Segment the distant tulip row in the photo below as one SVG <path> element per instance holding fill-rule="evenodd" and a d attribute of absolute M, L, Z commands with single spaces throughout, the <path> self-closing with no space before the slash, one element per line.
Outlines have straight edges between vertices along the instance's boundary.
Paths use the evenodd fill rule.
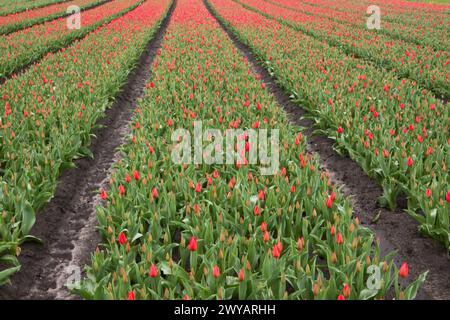
<path fill-rule="evenodd" d="M 73 166 L 73 160 L 78 157 L 91 155 L 88 146 L 97 121 L 111 104 L 115 96 L 126 81 L 129 73 L 154 33 L 158 24 L 168 9 L 169 1 L 147 0 L 141 6 L 121 17 L 89 34 L 86 38 L 53 55 L 49 55 L 38 64 L 23 74 L 4 83 L 0 88 L 0 101 L 4 108 L 0 121 L 0 165 L 1 169 L 0 188 L 0 266 L 7 264 L 10 268 L 0 270 L 0 284 L 5 283 L 11 274 L 18 271 L 20 267 L 16 256 L 20 254 L 20 245 L 25 241 L 33 239 L 29 232 L 35 221 L 35 212 L 46 204 L 52 198 L 58 177 L 62 170 Z"/>
<path fill-rule="evenodd" d="M 418 8 L 413 7 L 407 8 L 404 3 L 391 5 L 390 2 L 377 1 L 375 4 L 380 10 L 380 23 L 381 29 L 377 31 L 394 38 L 402 40 L 423 46 L 430 46 L 437 50 L 448 50 L 450 47 L 450 40 L 446 33 L 449 27 L 450 21 L 446 12 L 450 10 L 450 5 L 446 9 L 442 6 L 436 7 L 432 10 L 426 10 L 430 6 Z M 363 28 L 367 28 L 367 18 L 374 13 L 368 10 L 369 4 L 364 1 L 341 1 L 337 2 L 329 1 L 316 1 L 312 4 L 305 1 L 289 0 L 264 0 L 264 1 L 312 16 L 323 17 L 345 25 L 353 26 L 355 34 Z M 244 4 L 248 1 L 243 0 Z"/>
<path fill-rule="evenodd" d="M 20 1 L 2 0 L 1 3 L 0 16 L 3 16 L 39 8 L 63 2 L 68 0 L 46 0 L 24 1 Z"/>
<path fill-rule="evenodd" d="M 328 174 L 320 171 L 317 159 L 307 154 L 305 139 L 298 129 L 290 125 L 284 113 L 259 76 L 253 73 L 246 59 L 239 53 L 200 0 L 179 0 L 156 61 L 144 98 L 139 104 L 132 122 L 129 140 L 122 148 L 122 158 L 116 165 L 108 189 L 99 192 L 104 204 L 97 209 L 99 229 L 106 243 L 93 254 L 86 278 L 77 292 L 87 299 L 337 299 L 381 299 L 385 298 L 412 299 L 425 278 L 424 274 L 404 288 L 399 283 L 399 278 L 407 278 L 409 271 L 406 263 L 397 270 L 391 256 L 381 257 L 375 236 L 352 213 L 350 205 L 331 183 Z M 199 120 L 223 131 L 229 128 L 246 130 L 258 123 L 261 129 L 280 129 L 280 167 L 274 176 L 262 176 L 257 165 L 190 164 L 178 165 L 171 162 L 172 134 L 179 128 L 194 131 L 193 124 Z M 378 271 L 372 279 L 372 268 Z"/>
<path fill-rule="evenodd" d="M 1 37 L 2 41 L 0 44 L 0 78 L 9 76 L 46 55 L 68 45 L 75 40 L 83 37 L 90 32 L 104 24 L 106 24 L 130 11 L 143 2 L 143 0 L 116 0 L 86 11 L 82 15 L 81 28 L 73 30 L 67 28 L 67 21 L 63 18 L 36 25 L 30 28 L 9 34 Z"/>
<path fill-rule="evenodd" d="M 78 6 L 82 10 L 84 10 L 104 2 L 106 0 L 73 0 L 75 1 L 70 1 L 57 5 L 50 6 L 5 16 L 0 16 L 0 35 L 16 31 L 47 21 L 54 20 L 67 14 L 67 10 L 69 6 L 74 5 Z"/>
<path fill-rule="evenodd" d="M 244 8 L 233 0 L 211 0 L 215 10 L 241 39 L 250 46 L 287 91 L 291 92 L 297 102 L 308 109 L 317 121 L 318 129 L 336 140 L 338 149 L 349 154 L 371 176 L 379 181 L 385 191 L 381 201 L 394 209 L 396 205 L 398 196 L 403 193 L 408 197 L 408 210 L 421 224 L 419 230 L 441 241 L 445 246 L 450 248 L 450 197 L 448 168 L 450 164 L 449 108 L 430 94 L 417 89 L 416 84 L 407 80 L 399 80 L 393 73 L 382 72 L 358 59 L 345 55 L 338 49 Z"/>
<path fill-rule="evenodd" d="M 392 70 L 397 76 L 412 79 L 422 87 L 432 91 L 440 97 L 450 98 L 450 38 L 444 32 L 436 34 L 443 36 L 445 40 L 438 39 L 434 41 L 443 46 L 441 51 L 429 46 L 422 46 L 386 35 L 376 30 L 369 30 L 364 26 L 357 27 L 340 22 L 317 16 L 306 14 L 269 3 L 264 0 L 235 0 L 239 3 L 243 3 L 245 7 L 254 10 L 268 17 L 275 19 L 281 23 L 307 34 L 338 48 L 348 55 L 353 55 L 376 65 L 382 69 Z M 445 41 L 449 42 L 446 46 Z"/>

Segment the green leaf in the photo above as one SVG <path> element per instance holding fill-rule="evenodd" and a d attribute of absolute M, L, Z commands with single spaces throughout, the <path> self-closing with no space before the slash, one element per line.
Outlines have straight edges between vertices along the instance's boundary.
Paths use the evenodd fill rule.
<path fill-rule="evenodd" d="M 22 220 L 21 231 L 23 235 L 28 235 L 35 222 L 35 213 L 33 209 L 30 204 L 27 201 L 22 204 L 22 209 L 21 207 L 22 213 Z"/>

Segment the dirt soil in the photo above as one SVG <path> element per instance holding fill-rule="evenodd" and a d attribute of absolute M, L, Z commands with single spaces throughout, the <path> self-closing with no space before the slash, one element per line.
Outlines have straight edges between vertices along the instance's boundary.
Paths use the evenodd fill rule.
<path fill-rule="evenodd" d="M 82 267 L 90 262 L 90 256 L 102 240 L 96 229 L 97 222 L 95 208 L 100 203 L 99 190 L 107 187 L 113 164 L 120 159 L 120 154 L 115 150 L 123 143 L 126 136 L 130 131 L 128 125 L 136 107 L 137 99 L 143 96 L 146 82 L 151 74 L 152 64 L 161 43 L 177 1 L 174 1 L 166 17 L 140 58 L 136 67 L 129 77 L 112 107 L 106 111 L 105 117 L 99 123 L 102 127 L 96 132 L 90 148 L 94 156 L 93 160 L 86 158 L 75 161 L 76 168 L 64 171 L 59 180 L 55 195 L 44 210 L 38 213 L 36 223 L 30 233 L 43 240 L 45 244 L 25 243 L 22 247 L 22 252 L 19 259 L 22 266 L 21 271 L 15 274 L 11 279 L 12 285 L 6 285 L 0 288 L 0 299 L 80 299 L 68 291 L 65 285 L 69 276 L 74 274 L 72 267 Z"/>
<path fill-rule="evenodd" d="M 402 262 L 408 262 L 411 280 L 428 269 L 429 273 L 427 279 L 417 294 L 416 299 L 450 299 L 450 257 L 447 250 L 441 245 L 430 238 L 421 235 L 418 231 L 418 223 L 404 211 L 405 201 L 399 200 L 399 209 L 393 212 L 379 206 L 377 200 L 382 194 L 382 189 L 377 182 L 370 179 L 363 171 L 356 162 L 349 158 L 339 155 L 333 148 L 333 140 L 321 135 L 313 135 L 313 122 L 303 118 L 307 113 L 303 108 L 290 100 L 289 95 L 277 84 L 275 80 L 261 64 L 250 48 L 239 40 L 226 25 L 217 19 L 222 28 L 241 52 L 248 59 L 256 73 L 260 74 L 263 80 L 278 102 L 284 109 L 292 124 L 306 128 L 303 132 L 307 137 L 309 151 L 319 155 L 321 168 L 329 172 L 334 184 L 338 186 L 345 196 L 349 196 L 353 204 L 354 215 L 359 217 L 360 221 L 374 232 L 379 241 L 382 255 L 397 250 L 394 260 L 399 267 Z M 212 15 L 216 17 L 206 1 L 203 1 Z"/>

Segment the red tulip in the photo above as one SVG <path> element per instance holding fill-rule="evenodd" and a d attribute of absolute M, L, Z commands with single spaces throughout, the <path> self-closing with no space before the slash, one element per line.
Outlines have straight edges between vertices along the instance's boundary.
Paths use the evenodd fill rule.
<path fill-rule="evenodd" d="M 429 198 L 431 197 L 431 191 L 428 187 L 426 190 L 426 197 Z"/>
<path fill-rule="evenodd" d="M 197 239 L 194 237 L 192 237 L 189 243 L 188 248 L 191 251 L 196 251 L 198 247 Z"/>
<path fill-rule="evenodd" d="M 127 174 L 125 179 L 126 183 L 130 183 L 131 179 L 131 177 Z"/>
<path fill-rule="evenodd" d="M 404 278 L 408 277 L 409 271 L 408 265 L 406 262 L 402 264 L 399 270 L 399 276 L 403 278 Z"/>
<path fill-rule="evenodd" d="M 450 191 L 448 191 L 446 195 L 446 200 L 449 204 L 450 202 Z"/>
<path fill-rule="evenodd" d="M 122 232 L 120 232 L 118 239 L 120 245 L 124 245 L 127 241 L 126 235 Z"/>
<path fill-rule="evenodd" d="M 268 232 L 266 232 L 268 231 L 264 232 L 263 239 L 263 241 L 267 243 L 269 240 L 270 236 Z"/>
<path fill-rule="evenodd" d="M 338 300 L 345 300 L 345 297 L 343 295 L 339 295 L 337 299 Z"/>
<path fill-rule="evenodd" d="M 342 134 L 343 132 L 343 128 L 342 127 L 338 127 L 337 132 L 339 133 L 337 134 Z"/>
<path fill-rule="evenodd" d="M 295 185 L 292 185 L 290 189 L 290 192 L 293 193 L 295 192 Z"/>
<path fill-rule="evenodd" d="M 202 187 L 200 183 L 199 182 L 196 184 L 195 191 L 197 193 L 201 192 Z"/>
<path fill-rule="evenodd" d="M 128 294 L 127 299 L 130 300 L 135 300 L 135 295 L 134 291 L 130 291 Z"/>
<path fill-rule="evenodd" d="M 279 258 L 281 253 L 280 249 L 278 245 L 274 245 L 272 252 L 273 257 L 275 258 Z"/>
<path fill-rule="evenodd" d="M 333 205 L 333 201 L 331 197 L 328 197 L 326 201 L 326 204 L 327 208 L 331 209 Z"/>
<path fill-rule="evenodd" d="M 254 214 L 255 216 L 259 216 L 260 214 L 260 210 L 259 206 L 255 206 L 254 210 Z"/>
<path fill-rule="evenodd" d="M 243 282 L 241 281 L 244 281 L 245 275 L 243 268 L 242 270 L 241 268 L 238 275 L 239 281 Z"/>
<path fill-rule="evenodd" d="M 152 264 L 150 268 L 150 272 L 149 273 L 150 277 L 154 278 L 157 277 L 158 273 L 158 269 L 157 269 L 156 265 Z"/>
<path fill-rule="evenodd" d="M 134 172 L 134 178 L 137 182 L 138 181 L 140 176 L 139 177 L 139 173 L 136 169 Z"/>
<path fill-rule="evenodd" d="M 216 169 L 213 173 L 213 176 L 216 180 L 219 176 L 219 174 L 217 170 Z"/>
<path fill-rule="evenodd" d="M 218 266 L 214 266 L 213 271 L 213 275 L 216 279 L 217 278 L 220 276 L 220 270 Z"/>
<path fill-rule="evenodd" d="M 407 163 L 408 167 L 411 167 L 413 165 L 413 161 L 411 157 L 408 157 Z"/>
<path fill-rule="evenodd" d="M 259 190 L 258 196 L 259 200 L 264 200 L 265 198 L 265 194 L 263 190 L 261 190 L 260 192 Z"/>
<path fill-rule="evenodd" d="M 152 191 L 152 195 L 153 199 L 159 198 L 158 197 L 158 192 L 156 188 L 153 188 Z"/>
<path fill-rule="evenodd" d="M 125 195 L 125 188 L 122 184 L 118 186 L 119 195 L 121 196 Z"/>
<path fill-rule="evenodd" d="M 267 230 L 267 226 L 266 222 L 262 222 L 261 227 L 260 227 L 262 232 L 268 231 Z"/>
<path fill-rule="evenodd" d="M 343 294 L 347 299 L 350 295 L 350 288 L 348 284 L 344 284 L 343 293 Z"/>
<path fill-rule="evenodd" d="M 189 300 L 189 296 L 186 294 L 183 299 L 187 301 Z"/>
<path fill-rule="evenodd" d="M 106 199 L 107 201 L 107 194 L 105 190 L 102 190 L 101 193 L 101 199 L 105 201 Z"/>
<path fill-rule="evenodd" d="M 343 240 L 344 242 L 342 234 L 339 232 L 336 237 L 336 242 L 339 246 L 340 245 L 343 243 Z"/>

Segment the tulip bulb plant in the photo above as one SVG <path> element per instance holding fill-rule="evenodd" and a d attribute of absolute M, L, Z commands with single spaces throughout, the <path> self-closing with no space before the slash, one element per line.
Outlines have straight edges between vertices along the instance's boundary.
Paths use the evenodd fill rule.
<path fill-rule="evenodd" d="M 360 224 L 349 202 L 330 182 L 328 174 L 320 171 L 318 158 L 307 154 L 305 139 L 298 128 L 291 125 L 265 84 L 252 70 L 247 61 L 236 49 L 200 0 L 178 0 L 160 51 L 154 63 L 151 78 L 132 122 L 130 138 L 122 148 L 123 160 L 116 164 L 111 183 L 97 211 L 99 225 L 105 244 L 94 254 L 81 288 L 75 291 L 85 298 L 92 299 L 321 299 L 341 300 L 362 299 L 413 299 L 426 274 L 409 280 L 407 267 L 397 268 L 393 261 L 393 255 L 381 256 L 378 243 L 370 230 Z M 192 133 L 199 118 L 215 129 L 279 129 L 279 167 L 273 175 L 262 175 L 259 166 L 249 163 L 240 165 L 195 163 L 175 164 L 171 162 L 174 131 L 181 127 Z M 346 126 L 340 134 L 347 135 L 349 130 Z M 378 277 L 372 276 L 375 268 Z"/>

